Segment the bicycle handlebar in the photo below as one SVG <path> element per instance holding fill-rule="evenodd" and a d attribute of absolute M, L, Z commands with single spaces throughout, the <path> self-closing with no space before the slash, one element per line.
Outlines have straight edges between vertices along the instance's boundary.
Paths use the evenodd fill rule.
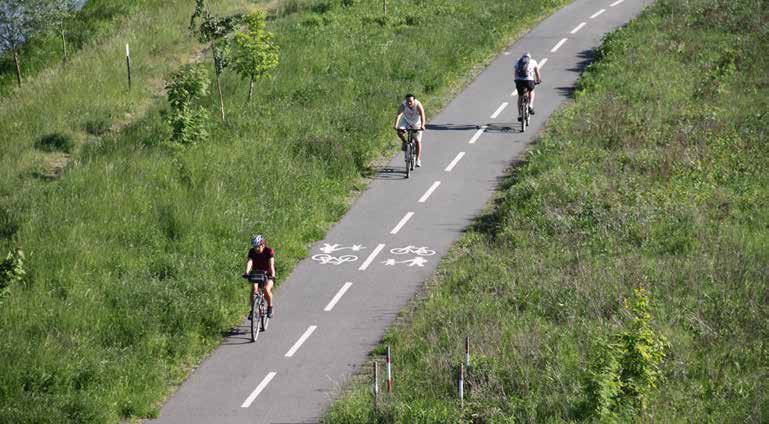
<path fill-rule="evenodd" d="M 256 270 L 248 274 L 242 274 L 241 277 L 253 283 L 259 283 L 266 282 L 270 279 L 274 279 L 274 276 L 270 275 L 267 271 Z"/>

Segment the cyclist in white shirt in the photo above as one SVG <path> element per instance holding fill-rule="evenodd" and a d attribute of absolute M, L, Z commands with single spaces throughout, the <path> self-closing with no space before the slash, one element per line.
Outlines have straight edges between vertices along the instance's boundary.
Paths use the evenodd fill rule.
<path fill-rule="evenodd" d="M 424 109 L 421 103 L 415 98 L 413 94 L 407 94 L 404 100 L 399 107 L 396 115 L 394 127 L 403 143 L 402 147 L 405 151 L 406 135 L 406 129 L 410 127 L 420 130 L 414 133 L 414 139 L 416 143 L 416 149 L 417 157 L 416 166 L 421 168 L 422 142 L 422 135 L 425 129 L 426 118 Z"/>
<path fill-rule="evenodd" d="M 525 52 L 516 63 L 514 69 L 514 75 L 515 83 L 518 94 L 518 103 L 519 109 L 523 101 L 522 96 L 524 89 L 529 90 L 529 114 L 535 115 L 534 107 L 535 91 L 535 85 L 541 83 L 541 76 L 537 62 L 532 58 L 530 52 Z"/>

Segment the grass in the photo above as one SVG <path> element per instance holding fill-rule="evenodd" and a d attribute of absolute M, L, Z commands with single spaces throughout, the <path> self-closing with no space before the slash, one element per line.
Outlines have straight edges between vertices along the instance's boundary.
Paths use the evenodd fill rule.
<path fill-rule="evenodd" d="M 589 363 L 599 354 L 600 341 L 621 330 L 628 319 L 622 305 L 636 287 L 645 287 L 651 294 L 653 326 L 668 341 L 661 382 L 649 395 L 646 409 L 633 409 L 616 418 L 617 422 L 759 423 L 768 421 L 769 251 L 769 145 L 769 102 L 764 94 L 769 80 L 769 61 L 763 52 L 769 47 L 768 10 L 765 1 L 659 0 L 638 19 L 607 37 L 579 85 L 575 101 L 549 120 L 548 129 L 525 157 L 525 163 L 512 169 L 495 202 L 458 243 L 428 285 L 428 291 L 406 312 L 402 323 L 389 331 L 373 356 L 378 357 L 386 344 L 392 347 L 396 391 L 373 409 L 370 378 L 358 376 L 325 418 L 328 423 L 385 422 L 445 423 L 450 422 L 569 422 L 594 420 L 582 410 Z M 456 381 L 465 335 L 471 336 L 472 358 L 464 409 L 459 406 Z"/>
<path fill-rule="evenodd" d="M 185 30 L 193 7 L 190 1 L 147 1 L 111 36 L 79 51 L 66 68 L 42 71 L 22 89 L 0 101 L 0 151 L 0 252 L 20 246 L 26 254 L 24 283 L 11 285 L 0 302 L 0 422 L 29 423 L 106 422 L 155 416 L 163 399 L 245 314 L 245 289 L 238 277 L 250 234 L 263 232 L 278 253 L 278 275 L 286 275 L 307 250 L 342 215 L 372 160 L 395 148 L 389 124 L 399 99 L 408 91 L 417 93 L 432 113 L 510 38 L 566 1 L 553 0 L 522 8 L 523 1 L 389 1 L 387 18 L 380 16 L 381 3 L 364 1 L 286 1 L 275 4 L 269 26 L 281 47 L 281 63 L 273 79 L 258 82 L 254 101 L 246 106 L 247 83 L 226 72 L 223 82 L 228 123 L 210 122 L 211 141 L 186 148 L 174 148 L 165 143 L 170 131 L 160 115 L 167 107 L 159 95 L 162 77 L 200 48 Z M 35 145 L 48 134 L 67 134 L 73 143 L 64 151 L 45 152 Z M 123 44 L 131 41 L 136 80 L 133 91 L 125 90 Z M 245 1 L 218 2 L 217 14 L 249 6 Z M 65 165 L 51 176 L 46 165 L 64 158 Z M 207 98 L 211 116 L 216 117 L 216 99 Z"/>

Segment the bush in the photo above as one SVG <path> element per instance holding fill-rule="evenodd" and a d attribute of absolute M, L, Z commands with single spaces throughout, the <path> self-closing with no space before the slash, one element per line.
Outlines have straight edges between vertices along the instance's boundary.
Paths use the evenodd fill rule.
<path fill-rule="evenodd" d="M 74 148 L 74 142 L 72 137 L 70 134 L 60 133 L 53 133 L 44 136 L 37 141 L 36 147 L 41 150 L 48 152 L 55 152 L 57 151 L 67 153 L 71 153 Z"/>

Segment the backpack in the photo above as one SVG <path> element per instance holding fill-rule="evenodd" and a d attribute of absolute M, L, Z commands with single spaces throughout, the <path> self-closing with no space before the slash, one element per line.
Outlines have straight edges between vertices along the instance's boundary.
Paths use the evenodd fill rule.
<path fill-rule="evenodd" d="M 528 78 L 528 71 L 530 58 L 528 56 L 524 56 L 517 62 L 515 70 L 516 78 L 520 79 L 524 79 Z"/>

